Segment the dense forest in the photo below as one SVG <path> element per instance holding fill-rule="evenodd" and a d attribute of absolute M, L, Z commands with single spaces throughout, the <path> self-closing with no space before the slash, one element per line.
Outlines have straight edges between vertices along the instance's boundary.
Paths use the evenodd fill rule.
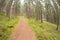
<path fill-rule="evenodd" d="M 27 21 L 31 27 L 31 29 L 35 32 L 37 40 L 60 40 L 60 0 L 0 0 L 0 40 L 9 40 L 10 36 L 12 33 L 16 28 L 16 26 L 17 26 L 19 21 L 18 21 L 21 16 L 24 16 Z"/>

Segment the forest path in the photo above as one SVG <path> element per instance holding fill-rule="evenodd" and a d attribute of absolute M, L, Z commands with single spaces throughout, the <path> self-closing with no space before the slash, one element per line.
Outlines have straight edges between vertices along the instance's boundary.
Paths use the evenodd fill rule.
<path fill-rule="evenodd" d="M 25 17 L 21 17 L 17 28 L 16 29 L 12 34 L 10 40 L 36 40 L 35 34 L 32 30 L 27 22 L 24 18 Z"/>

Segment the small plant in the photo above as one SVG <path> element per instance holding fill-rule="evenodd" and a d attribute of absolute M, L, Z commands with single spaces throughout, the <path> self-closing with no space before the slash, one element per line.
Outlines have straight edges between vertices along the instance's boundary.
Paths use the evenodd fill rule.
<path fill-rule="evenodd" d="M 0 37 L 2 37 L 2 34 L 0 34 Z"/>
<path fill-rule="evenodd" d="M 2 32 L 6 32 L 7 29 L 6 28 L 2 28 Z"/>
<path fill-rule="evenodd" d="M 10 25 L 9 24 L 8 28 L 14 28 L 14 26 Z"/>

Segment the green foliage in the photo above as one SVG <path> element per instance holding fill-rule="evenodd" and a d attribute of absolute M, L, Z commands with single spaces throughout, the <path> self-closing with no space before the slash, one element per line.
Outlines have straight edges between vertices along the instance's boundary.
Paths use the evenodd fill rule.
<path fill-rule="evenodd" d="M 44 21 L 41 25 L 41 21 L 40 20 L 38 21 L 34 19 L 27 19 L 27 20 L 29 23 L 32 29 L 36 34 L 37 40 L 58 40 L 57 35 L 57 33 L 55 29 L 56 29 L 56 25 L 48 22 L 46 22 Z"/>
<path fill-rule="evenodd" d="M 13 31 L 13 29 L 14 31 L 16 27 L 18 22 L 18 17 L 16 17 L 12 19 L 9 21 L 8 22 L 8 17 L 4 16 L 3 15 L 1 19 L 0 17 L 0 40 L 9 40 L 10 36 Z M 11 26 L 10 25 L 14 27 L 10 28 L 7 26 Z"/>

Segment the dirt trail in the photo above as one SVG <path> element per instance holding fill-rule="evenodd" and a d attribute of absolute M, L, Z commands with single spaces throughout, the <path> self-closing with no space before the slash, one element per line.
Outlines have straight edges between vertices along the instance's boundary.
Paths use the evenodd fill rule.
<path fill-rule="evenodd" d="M 10 40 L 36 40 L 35 34 L 32 30 L 27 22 L 24 18 L 23 16 L 20 20 L 19 24 L 16 30 L 13 32 L 11 37 Z"/>

